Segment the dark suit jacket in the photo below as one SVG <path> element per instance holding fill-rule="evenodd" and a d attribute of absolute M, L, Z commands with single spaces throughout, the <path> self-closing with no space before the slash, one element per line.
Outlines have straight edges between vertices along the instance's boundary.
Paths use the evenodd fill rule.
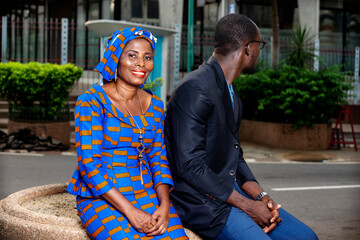
<path fill-rule="evenodd" d="M 202 64 L 199 69 L 186 75 L 174 92 L 167 106 L 167 114 L 165 122 L 165 141 L 167 149 L 169 162 L 174 182 L 175 188 L 170 194 L 171 199 L 184 225 L 188 228 L 207 238 L 215 238 L 220 232 L 225 224 L 231 209 L 230 205 L 225 202 L 230 196 L 233 190 L 235 177 L 240 187 L 247 181 L 257 181 L 244 160 L 238 133 L 240 123 L 242 108 L 239 96 L 235 92 L 234 99 L 235 110 L 233 110 L 226 80 L 223 71 L 215 58 L 211 57 L 206 63 Z"/>

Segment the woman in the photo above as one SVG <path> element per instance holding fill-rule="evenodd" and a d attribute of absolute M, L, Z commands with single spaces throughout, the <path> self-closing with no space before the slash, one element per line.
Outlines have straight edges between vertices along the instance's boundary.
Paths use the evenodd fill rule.
<path fill-rule="evenodd" d="M 173 185 L 168 165 L 163 137 L 164 106 L 161 100 L 150 92 L 140 89 L 154 67 L 153 60 L 156 39 L 151 33 L 144 29 L 138 28 L 126 28 L 120 31 L 116 31 L 108 40 L 108 46 L 103 58 L 95 69 L 103 75 L 105 85 L 101 86 L 96 84 L 79 97 L 75 109 L 75 130 L 78 165 L 67 189 L 72 194 L 77 195 L 77 205 L 78 213 L 86 229 L 94 239 L 136 239 L 149 237 L 155 239 L 188 239 L 181 224 L 180 220 L 174 208 L 169 201 L 169 190 Z"/>

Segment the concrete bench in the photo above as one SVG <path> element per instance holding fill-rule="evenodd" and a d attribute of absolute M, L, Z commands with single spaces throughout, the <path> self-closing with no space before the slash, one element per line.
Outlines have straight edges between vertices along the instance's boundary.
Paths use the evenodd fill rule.
<path fill-rule="evenodd" d="M 67 183 L 53 184 L 26 189 L 12 194 L 0 201 L 0 239 L 15 240 L 23 239 L 30 240 L 64 240 L 62 239 L 81 240 L 90 239 L 81 223 L 77 214 L 75 196 L 66 192 Z M 201 239 L 199 236 L 187 229 L 184 229 L 191 240 L 196 240 Z"/>

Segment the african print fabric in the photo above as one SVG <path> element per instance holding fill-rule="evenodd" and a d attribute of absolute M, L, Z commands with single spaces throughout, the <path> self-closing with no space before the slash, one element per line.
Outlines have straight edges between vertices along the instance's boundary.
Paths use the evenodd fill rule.
<path fill-rule="evenodd" d="M 68 192 L 78 196 L 77 201 L 79 215 L 85 227 L 94 239 L 148 239 L 144 233 L 139 233 L 133 229 L 128 221 L 120 212 L 113 208 L 104 200 L 100 196 L 114 187 L 136 207 L 152 214 L 158 205 L 155 189 L 159 184 L 168 184 L 172 189 L 173 183 L 168 165 L 164 142 L 163 123 L 165 115 L 162 101 L 154 94 L 149 108 L 144 115 L 134 117 L 142 131 L 144 138 L 145 154 L 141 165 L 139 164 L 137 148 L 138 144 L 139 130 L 130 116 L 125 115 L 114 106 L 100 85 L 96 84 L 78 98 L 75 109 L 75 135 L 78 164 L 67 189 Z M 154 239 L 188 239 L 183 229 L 179 218 L 174 208 L 171 205 L 171 212 L 168 230 L 165 234 L 152 238 Z M 140 166 L 142 171 L 143 185 L 140 176 Z"/>
<path fill-rule="evenodd" d="M 118 211 L 112 207 L 104 200 L 100 198 L 87 198 L 77 197 L 77 205 L 78 213 L 85 227 L 92 238 L 97 239 L 154 239 L 171 240 L 169 239 L 183 240 L 188 239 L 181 224 L 181 222 L 173 206 L 171 204 L 170 212 L 169 225 L 166 233 L 158 236 L 148 237 L 143 233 L 137 232 L 131 225 L 127 219 Z M 149 196 L 147 192 L 140 195 L 138 194 L 133 197 L 132 203 L 137 207 L 151 214 L 155 210 L 158 203 L 155 192 Z M 153 203 L 154 204 L 149 203 L 149 197 Z"/>

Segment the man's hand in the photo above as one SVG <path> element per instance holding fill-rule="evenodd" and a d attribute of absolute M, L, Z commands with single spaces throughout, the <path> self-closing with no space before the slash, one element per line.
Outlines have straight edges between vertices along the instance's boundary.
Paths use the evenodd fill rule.
<path fill-rule="evenodd" d="M 169 223 L 169 219 L 170 209 L 169 203 L 167 204 L 163 203 L 156 209 L 152 215 L 152 219 L 156 219 L 156 223 L 154 227 L 150 229 L 149 230 L 147 236 L 152 236 L 164 234 L 166 231 Z"/>
<path fill-rule="evenodd" d="M 244 197 L 239 193 L 235 189 L 226 202 L 244 211 L 263 229 L 265 233 L 272 231 L 282 220 L 279 215 L 279 209 L 282 205 L 278 205 L 267 195 L 261 198 L 260 201 L 256 201 L 250 200 Z M 241 186 L 241 189 L 253 199 L 255 200 L 259 194 L 264 191 L 258 183 L 253 181 L 249 181 Z"/>
<path fill-rule="evenodd" d="M 275 204 L 275 202 L 267 195 L 263 197 L 259 200 L 266 203 L 268 208 L 271 210 L 271 213 L 273 217 L 270 220 L 271 225 L 269 226 L 264 227 L 263 229 L 265 233 L 268 233 L 275 229 L 275 228 L 277 225 L 277 223 L 279 223 L 283 220 L 280 218 L 279 211 L 280 207 L 281 209 L 281 205 L 279 204 Z"/>
<path fill-rule="evenodd" d="M 273 216 L 266 203 L 265 203 L 261 201 L 257 201 L 249 200 L 251 203 L 242 209 L 245 212 L 253 219 L 255 223 L 256 223 L 262 228 L 270 227 L 271 226 L 271 222 L 270 221 L 273 217 Z"/>
<path fill-rule="evenodd" d="M 271 224 L 270 220 L 273 218 L 271 211 L 268 207 L 267 203 L 261 201 L 257 201 L 246 198 L 234 189 L 232 193 L 228 199 L 227 198 L 226 202 L 235 207 L 243 211 L 251 217 L 257 225 L 258 224 L 261 228 L 269 227 Z"/>

